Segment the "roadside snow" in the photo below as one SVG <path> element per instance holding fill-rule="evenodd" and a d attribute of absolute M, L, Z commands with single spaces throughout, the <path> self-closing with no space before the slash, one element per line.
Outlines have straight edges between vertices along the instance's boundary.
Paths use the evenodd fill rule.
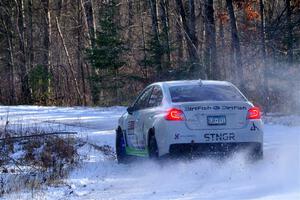
<path fill-rule="evenodd" d="M 287 126 L 300 126 L 300 115 L 285 115 L 278 113 L 272 113 L 270 114 L 269 114 L 263 118 L 265 123 L 268 124 L 279 124 Z"/>
<path fill-rule="evenodd" d="M 180 200 L 197 199 L 273 199 L 300 199 L 300 127 L 294 121 L 300 120 L 298 116 L 279 119 L 271 119 L 265 126 L 264 160 L 251 164 L 244 159 L 242 152 L 225 161 L 219 161 L 207 159 L 199 159 L 191 161 L 175 161 L 159 164 L 148 161 L 137 162 L 127 165 L 118 165 L 112 156 L 107 156 L 90 145 L 85 145 L 78 150 L 84 159 L 82 165 L 73 171 L 63 184 L 56 186 L 49 186 L 37 191 L 22 191 L 18 193 L 6 195 L 2 199 L 126 199 L 176 199 Z M 85 108 L 81 107 L 69 108 L 21 106 L 8 107 L 0 106 L 0 127 L 6 124 L 7 113 L 9 117 L 9 128 L 40 128 L 57 131 L 78 131 L 79 137 L 97 146 L 107 145 L 114 146 L 114 132 L 119 116 L 125 111 L 125 107 L 97 108 Z M 284 121 L 293 121 L 293 126 L 279 125 Z"/>

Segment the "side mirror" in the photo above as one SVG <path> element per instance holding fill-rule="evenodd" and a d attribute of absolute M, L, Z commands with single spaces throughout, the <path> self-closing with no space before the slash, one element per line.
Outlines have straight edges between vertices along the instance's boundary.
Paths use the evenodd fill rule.
<path fill-rule="evenodd" d="M 131 115 L 134 111 L 134 107 L 131 107 L 131 106 L 127 108 L 127 112 Z"/>

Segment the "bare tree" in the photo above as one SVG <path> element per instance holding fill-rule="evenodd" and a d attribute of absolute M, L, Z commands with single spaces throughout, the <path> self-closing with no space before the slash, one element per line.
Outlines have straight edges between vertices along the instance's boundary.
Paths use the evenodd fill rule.
<path fill-rule="evenodd" d="M 222 66 L 225 66 L 225 35 L 224 26 L 225 20 L 222 18 L 224 18 L 223 7 L 223 0 L 219 0 L 218 3 L 219 10 L 221 10 L 218 17 L 219 19 L 219 31 L 220 45 L 219 54 L 221 58 L 217 59 L 219 60 L 219 63 L 218 64 Z M 219 65 L 220 70 L 220 76 L 224 77 L 222 78 L 224 79 L 228 78 L 228 70 L 224 69 L 223 68 L 221 73 L 221 67 Z"/>
<path fill-rule="evenodd" d="M 242 84 L 243 83 L 242 81 L 244 78 L 242 62 L 242 56 L 240 46 L 240 41 L 237 28 L 236 19 L 233 4 L 232 0 L 226 0 L 227 10 L 229 15 L 231 28 L 232 47 L 232 48 L 234 51 L 235 69 L 235 80 L 239 86 L 243 87 Z"/>
<path fill-rule="evenodd" d="M 180 16 L 175 16 L 177 17 L 176 22 L 176 41 L 177 47 L 176 45 L 177 58 L 177 62 L 180 67 L 183 63 L 184 58 L 183 49 L 184 48 L 183 45 L 183 37 L 182 28 L 180 22 Z"/>
<path fill-rule="evenodd" d="M 49 75 L 51 72 L 51 49 L 50 49 L 52 33 L 51 18 L 51 12 L 50 8 L 51 4 L 51 0 L 40 0 L 42 5 L 43 13 L 42 12 L 43 26 L 43 36 L 44 34 L 43 43 L 43 47 L 44 47 L 42 64 L 45 69 L 48 73 Z M 43 85 L 42 92 L 45 94 L 50 94 L 51 92 L 51 80 L 52 79 L 48 78 L 48 83 L 47 85 Z M 46 102 L 44 102 L 45 103 L 46 105 Z"/>
<path fill-rule="evenodd" d="M 205 73 L 200 64 L 200 59 L 198 51 L 198 44 L 196 36 L 195 37 L 191 32 L 195 33 L 194 29 L 196 28 L 192 27 L 193 30 L 191 31 L 190 27 L 191 25 L 195 26 L 194 20 L 195 14 L 190 14 L 190 17 L 192 17 L 192 19 L 188 19 L 187 20 L 187 15 L 183 4 L 181 0 L 176 0 L 176 8 L 181 18 L 184 33 L 186 41 L 187 46 L 187 50 L 188 52 L 191 65 L 190 69 L 194 72 L 195 67 L 198 68 L 200 78 L 204 78 L 206 77 Z M 189 10 L 193 12 L 194 10 L 194 1 L 189 1 Z M 191 22 L 189 23 L 188 24 L 188 20 Z"/>
<path fill-rule="evenodd" d="M 247 85 L 243 86 L 244 78 L 254 84 L 256 88 L 260 88 L 254 96 L 263 96 L 257 100 L 266 107 L 269 103 L 263 99 L 272 98 L 277 101 L 270 91 L 274 91 L 272 79 L 268 78 L 271 74 L 273 78 L 284 72 L 288 76 L 298 73 L 298 66 L 300 54 L 299 48 L 300 18 L 298 14 L 300 9 L 300 1 L 288 0 L 280 1 L 262 0 L 256 1 L 226 0 L 146 0 L 77 0 L 73 1 L 65 0 L 0 0 L 0 103 L 13 104 L 37 103 L 42 104 L 87 105 L 93 101 L 94 94 L 100 94 L 100 101 L 93 102 L 107 105 L 119 102 L 129 102 L 144 85 L 157 80 L 192 78 L 203 78 L 232 80 L 249 94 L 254 94 Z M 114 51 L 115 46 L 105 45 L 119 39 L 126 50 L 112 58 L 129 62 L 113 70 L 113 76 L 106 67 L 110 62 L 104 63 L 102 68 L 97 68 L 95 62 L 101 62 L 107 58 L 106 53 L 110 50 Z M 119 33 L 116 37 L 110 41 L 110 32 L 103 32 L 106 23 L 99 23 L 106 17 L 102 15 L 106 9 L 105 4 L 113 2 L 117 8 L 111 18 L 116 20 L 118 25 L 114 31 Z M 97 53 L 94 62 L 89 59 L 90 48 L 97 50 L 98 42 L 104 49 Z M 282 62 L 292 63 L 281 69 L 280 73 L 276 72 Z M 258 76 L 252 70 L 264 72 Z M 107 29 L 113 26 L 108 25 Z M 127 95 L 130 89 L 131 94 Z"/>
<path fill-rule="evenodd" d="M 27 13 L 28 23 L 28 29 L 27 44 L 28 52 L 27 50 L 28 57 L 27 55 L 28 63 L 28 70 L 32 69 L 33 67 L 34 56 L 33 47 L 33 9 L 32 0 L 28 0 L 27 5 L 27 9 L 28 9 Z"/>
<path fill-rule="evenodd" d="M 77 23 L 76 23 L 78 28 L 77 29 L 77 61 L 78 69 L 80 77 L 78 79 L 82 78 L 81 79 L 81 86 L 83 94 L 82 95 L 82 100 L 84 105 L 87 105 L 87 99 L 86 80 L 86 75 L 84 65 L 82 52 L 83 52 L 85 47 L 84 42 L 84 37 L 83 32 L 84 34 L 83 23 L 84 25 L 82 11 L 81 0 L 77 0 L 77 10 L 78 8 L 77 17 Z"/>
<path fill-rule="evenodd" d="M 204 10 L 205 8 L 205 41 L 206 45 L 205 54 L 206 73 L 209 79 L 220 79 L 220 70 L 218 67 L 217 57 L 216 40 L 216 32 L 214 14 L 214 7 L 213 0 L 206 0 Z"/>
<path fill-rule="evenodd" d="M 128 0 L 127 7 L 128 5 L 128 31 L 127 38 L 130 48 L 132 47 L 132 41 L 130 39 L 131 35 L 132 37 L 132 33 L 134 22 L 134 11 L 133 0 Z"/>
<path fill-rule="evenodd" d="M 162 27 L 162 34 L 161 34 L 163 39 L 162 44 L 164 52 L 162 52 L 166 55 L 164 55 L 165 59 L 163 69 L 165 75 L 165 71 L 167 71 L 170 67 L 171 61 L 170 48 L 169 29 L 169 12 L 168 14 L 169 5 L 168 0 L 161 0 L 159 1 L 160 5 L 159 7 L 160 9 L 160 16 Z"/>
<path fill-rule="evenodd" d="M 189 15 L 189 30 L 190 38 L 196 49 L 198 49 L 198 38 L 196 36 L 196 25 L 195 8 L 195 4 L 194 0 L 189 0 L 188 4 L 189 12 L 188 11 Z"/>
<path fill-rule="evenodd" d="M 157 0 L 149 0 L 150 8 L 151 19 L 152 25 L 152 32 L 154 40 L 154 42 L 158 49 L 162 48 L 161 47 L 160 35 L 159 31 L 158 20 L 158 16 L 157 12 L 158 12 L 157 4 Z M 155 62 L 157 65 L 157 69 L 158 71 L 162 71 L 162 67 L 161 63 L 162 55 L 160 51 L 158 51 L 155 55 Z"/>
<path fill-rule="evenodd" d="M 285 0 L 286 1 L 286 5 L 287 13 L 286 11 L 287 28 L 287 38 L 288 50 L 287 55 L 288 53 L 288 61 L 289 63 L 293 63 L 293 26 L 291 18 L 292 14 L 291 4 L 291 0 Z"/>
<path fill-rule="evenodd" d="M 268 75 L 266 57 L 266 51 L 265 32 L 265 25 L 264 6 L 264 0 L 260 0 L 259 2 L 260 8 L 260 19 L 261 17 L 260 26 L 260 30 L 261 48 L 261 52 L 263 76 L 263 83 L 264 87 L 262 87 L 262 94 L 263 94 L 268 98 L 264 98 L 266 99 L 266 102 L 264 102 L 266 106 L 265 107 L 265 112 L 267 112 L 269 107 L 268 105 L 269 91 L 269 86 Z"/>
<path fill-rule="evenodd" d="M 16 28 L 19 42 L 19 48 L 20 52 L 19 57 L 19 64 L 20 70 L 19 74 L 21 82 L 21 102 L 25 104 L 30 104 L 31 102 L 31 95 L 29 87 L 28 77 L 27 62 L 28 61 L 26 48 L 27 49 L 25 38 L 25 27 L 26 29 L 25 21 L 24 0 L 15 0 L 16 5 L 17 9 L 17 14 L 16 18 L 17 24 Z"/>
<path fill-rule="evenodd" d="M 16 94 L 15 81 L 15 64 L 14 51 L 13 39 L 14 35 L 13 28 L 13 7 L 12 2 L 8 1 L 0 1 L 0 6 L 1 10 L 0 14 L 1 24 L 2 30 L 5 36 L 5 47 L 7 50 L 5 54 L 6 60 L 6 64 L 8 68 L 8 79 L 9 85 L 8 83 L 9 91 L 8 100 L 9 104 L 16 104 L 17 102 Z"/>
<path fill-rule="evenodd" d="M 74 67 L 72 63 L 70 55 L 65 42 L 64 37 L 61 30 L 59 22 L 57 16 L 56 19 L 56 24 L 59 34 L 59 36 L 61 40 L 62 46 L 63 44 L 64 51 L 66 55 L 68 62 L 72 78 L 75 84 L 75 88 L 78 96 L 79 96 L 79 97 L 80 102 L 83 98 L 81 94 L 77 78 L 76 77 L 75 70 L 74 72 Z"/>
<path fill-rule="evenodd" d="M 80 0 L 81 2 L 82 10 L 85 17 L 85 23 L 88 29 L 88 37 L 91 43 L 92 47 L 94 46 L 96 35 L 96 27 L 95 18 L 93 2 L 92 0 Z"/>

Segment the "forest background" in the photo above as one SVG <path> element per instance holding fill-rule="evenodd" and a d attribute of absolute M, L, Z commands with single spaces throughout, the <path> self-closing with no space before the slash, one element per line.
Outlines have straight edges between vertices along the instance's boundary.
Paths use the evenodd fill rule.
<path fill-rule="evenodd" d="M 0 104 L 9 105 L 27 104 L 69 106 L 94 106 L 129 105 L 141 89 L 152 82 L 169 80 L 192 79 L 209 79 L 230 81 L 237 85 L 248 98 L 268 112 L 300 113 L 300 0 L 131 0 L 0 0 Z"/>

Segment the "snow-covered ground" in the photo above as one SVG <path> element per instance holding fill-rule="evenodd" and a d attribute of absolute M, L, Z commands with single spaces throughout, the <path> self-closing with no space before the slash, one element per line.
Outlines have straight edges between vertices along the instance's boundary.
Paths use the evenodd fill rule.
<path fill-rule="evenodd" d="M 283 118 L 279 120 L 273 120 L 269 118 L 265 128 L 264 160 L 254 163 L 250 163 L 245 160 L 242 152 L 225 161 L 221 161 L 205 159 L 199 159 L 191 161 L 171 161 L 159 164 L 148 161 L 143 161 L 125 165 L 118 165 L 113 157 L 105 155 L 90 145 L 85 145 L 79 150 L 81 155 L 86 155 L 82 165 L 73 170 L 69 177 L 61 185 L 44 187 L 40 190 L 30 191 L 23 191 L 3 196 L 4 199 L 116 199 L 178 199 L 182 200 L 199 199 L 268 199 L 273 200 L 280 199 L 285 200 L 300 199 L 300 129 L 299 122 L 288 123 L 292 120 L 300 120 L 299 116 Z M 114 146 L 114 132 L 119 116 L 125 111 L 125 107 L 97 108 L 90 108 L 76 107 L 68 108 L 25 106 L 18 106 L 10 107 L 0 106 L 0 126 L 4 127 L 8 118 L 8 128 L 17 129 L 26 129 L 37 128 L 57 131 L 76 131 L 80 137 L 92 144 Z"/>

